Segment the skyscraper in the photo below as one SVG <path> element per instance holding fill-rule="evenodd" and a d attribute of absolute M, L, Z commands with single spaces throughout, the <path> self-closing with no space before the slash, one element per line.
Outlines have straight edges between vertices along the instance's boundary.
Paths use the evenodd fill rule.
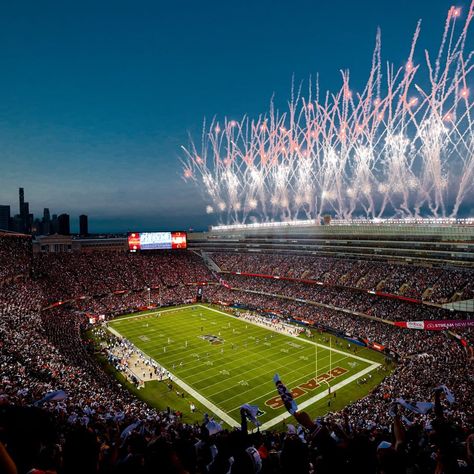
<path fill-rule="evenodd" d="M 28 211 L 27 209 L 25 213 L 24 191 L 23 187 L 19 188 L 19 216 L 20 218 L 16 221 L 17 231 L 24 232 L 26 229 Z"/>
<path fill-rule="evenodd" d="M 58 216 L 58 233 L 61 235 L 69 235 L 70 233 L 70 219 L 68 214 L 65 213 Z"/>
<path fill-rule="evenodd" d="M 22 215 L 23 215 L 24 201 L 24 188 L 19 188 L 19 214 Z"/>
<path fill-rule="evenodd" d="M 79 224 L 80 232 L 79 232 L 81 236 L 87 236 L 88 234 L 88 216 L 86 215 L 80 215 L 79 218 Z"/>
<path fill-rule="evenodd" d="M 8 205 L 0 205 L 0 229 L 3 230 L 9 230 L 10 226 L 10 206 Z"/>
<path fill-rule="evenodd" d="M 50 233 L 53 234 L 57 234 L 59 231 L 58 217 L 57 214 L 53 214 L 52 217 L 50 228 Z"/>
<path fill-rule="evenodd" d="M 43 214 L 42 225 L 42 234 L 45 235 L 49 235 L 51 232 L 51 221 L 49 208 L 44 208 Z"/>
<path fill-rule="evenodd" d="M 43 234 L 42 225 L 42 221 L 38 218 L 37 218 L 33 220 L 31 224 L 31 233 L 34 235 L 41 235 Z M 31 213 L 30 216 L 33 216 Z"/>
<path fill-rule="evenodd" d="M 19 231 L 28 233 L 32 231 L 31 230 L 33 220 L 33 216 L 29 212 L 29 203 L 24 201 L 24 188 L 19 188 L 19 205 L 20 227 Z"/>

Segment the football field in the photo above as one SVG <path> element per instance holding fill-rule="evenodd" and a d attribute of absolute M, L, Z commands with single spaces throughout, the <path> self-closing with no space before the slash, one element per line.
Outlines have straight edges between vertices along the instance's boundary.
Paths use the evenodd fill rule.
<path fill-rule="evenodd" d="M 379 363 L 349 351 L 346 347 L 332 347 L 302 336 L 289 336 L 204 305 L 193 305 L 184 307 L 164 309 L 142 315 L 128 316 L 111 321 L 108 325 L 111 330 L 130 341 L 145 355 L 153 359 L 172 374 L 172 379 L 192 398 L 196 399 L 210 411 L 231 426 L 240 426 L 240 406 L 245 403 L 257 405 L 263 413 L 259 419 L 263 429 L 270 428 L 290 416 L 282 405 L 273 381 L 274 374 L 278 373 L 285 384 L 291 391 L 301 410 L 321 400 L 334 396 L 334 392 L 346 388 L 378 367 Z M 332 392 L 328 396 L 329 386 Z"/>

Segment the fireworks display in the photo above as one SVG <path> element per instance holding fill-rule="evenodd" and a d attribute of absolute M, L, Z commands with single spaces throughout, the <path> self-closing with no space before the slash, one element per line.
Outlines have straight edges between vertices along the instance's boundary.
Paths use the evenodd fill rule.
<path fill-rule="evenodd" d="M 349 71 L 342 72 L 342 87 L 336 92 L 321 92 L 317 81 L 310 84 L 305 96 L 300 88 L 293 87 L 288 109 L 282 112 L 275 109 L 272 102 L 268 114 L 252 119 L 214 121 L 204 125 L 200 147 L 194 143 L 184 148 L 184 179 L 195 182 L 204 190 L 208 201 L 206 212 L 218 214 L 221 221 L 232 223 L 282 221 L 300 218 L 319 219 L 326 213 L 346 220 L 355 217 L 376 218 L 384 216 L 409 217 L 455 217 L 461 205 L 474 192 L 474 142 L 472 108 L 469 86 L 472 69 L 473 51 L 466 47 L 469 26 L 474 15 L 474 0 L 464 20 L 460 9 L 453 7 L 449 10 L 439 50 L 435 56 L 425 50 L 423 63 L 415 64 L 414 55 L 420 31 L 420 23 L 416 28 L 405 66 L 398 68 L 381 60 L 381 34 L 377 33 L 371 68 L 366 85 L 360 93 L 351 90 Z"/>

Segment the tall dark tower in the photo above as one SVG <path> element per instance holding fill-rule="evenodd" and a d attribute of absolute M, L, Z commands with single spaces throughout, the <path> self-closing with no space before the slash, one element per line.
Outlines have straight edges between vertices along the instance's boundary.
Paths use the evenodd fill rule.
<path fill-rule="evenodd" d="M 5 230 L 9 230 L 10 226 L 10 206 L 8 205 L 0 205 L 0 229 Z"/>
<path fill-rule="evenodd" d="M 51 221 L 49 208 L 44 208 L 42 223 L 42 234 L 45 235 L 49 235 L 51 232 Z"/>
<path fill-rule="evenodd" d="M 19 213 L 22 217 L 23 216 L 24 202 L 24 188 L 19 188 Z"/>
<path fill-rule="evenodd" d="M 80 232 L 79 232 L 81 236 L 87 236 L 88 234 L 88 216 L 86 215 L 80 215 L 79 218 L 79 224 Z"/>
<path fill-rule="evenodd" d="M 20 227 L 18 230 L 21 232 L 28 232 L 29 226 L 29 204 L 25 203 L 24 196 L 24 188 L 19 188 L 19 207 L 20 223 Z"/>
<path fill-rule="evenodd" d="M 69 235 L 70 233 L 70 222 L 69 215 L 65 213 L 58 216 L 58 233 L 61 235 Z"/>
<path fill-rule="evenodd" d="M 50 226 L 50 233 L 53 234 L 58 234 L 59 232 L 59 225 L 58 218 L 57 214 L 53 214 Z"/>

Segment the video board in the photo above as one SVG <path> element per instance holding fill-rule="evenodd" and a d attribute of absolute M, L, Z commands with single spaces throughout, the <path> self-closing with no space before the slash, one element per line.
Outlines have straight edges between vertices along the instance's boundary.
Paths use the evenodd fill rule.
<path fill-rule="evenodd" d="M 130 232 L 128 235 L 128 241 L 129 251 L 133 252 L 151 250 L 184 249 L 187 249 L 187 236 L 186 232 L 178 231 L 172 232 Z"/>

